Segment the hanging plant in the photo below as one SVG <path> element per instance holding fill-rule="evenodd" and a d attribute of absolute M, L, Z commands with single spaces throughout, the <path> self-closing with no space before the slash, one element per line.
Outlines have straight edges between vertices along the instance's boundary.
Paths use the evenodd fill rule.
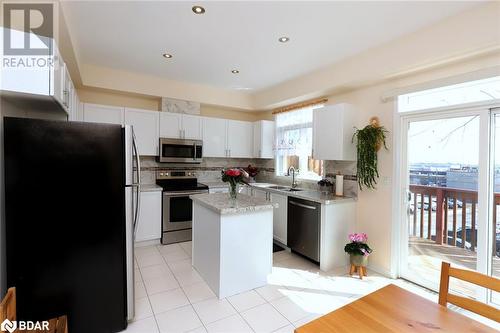
<path fill-rule="evenodd" d="M 386 134 L 388 131 L 382 126 L 380 126 L 377 116 L 370 119 L 370 124 L 362 129 L 356 129 L 356 130 L 353 136 L 353 143 L 356 138 L 357 154 L 357 177 L 360 190 L 363 190 L 363 187 L 374 189 L 377 182 L 377 178 L 379 178 L 377 153 L 383 145 L 387 150 L 386 141 Z"/>

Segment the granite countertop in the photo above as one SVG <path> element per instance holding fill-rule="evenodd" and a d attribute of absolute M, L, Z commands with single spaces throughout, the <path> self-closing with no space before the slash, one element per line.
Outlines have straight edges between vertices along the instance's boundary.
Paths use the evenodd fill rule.
<path fill-rule="evenodd" d="M 160 192 L 163 190 L 161 186 L 154 184 L 144 184 L 140 186 L 140 191 L 143 192 L 154 192 L 158 191 Z"/>
<path fill-rule="evenodd" d="M 195 202 L 222 215 L 235 214 L 242 214 L 256 211 L 267 210 L 271 210 L 277 207 L 277 203 L 272 203 L 263 199 L 250 196 L 243 194 L 238 194 L 236 201 L 236 207 L 232 207 L 227 193 L 216 193 L 212 194 L 203 194 L 191 195 L 190 198 Z"/>
<path fill-rule="evenodd" d="M 333 193 L 326 194 L 322 192 L 315 190 L 307 189 L 303 189 L 300 191 L 286 191 L 269 188 L 271 186 L 276 186 L 276 184 L 262 183 L 257 183 L 253 184 L 249 184 L 253 187 L 273 193 L 289 196 L 312 201 L 327 205 L 332 204 L 343 202 L 351 201 L 355 201 L 358 199 L 351 197 L 341 196 L 337 196 Z"/>

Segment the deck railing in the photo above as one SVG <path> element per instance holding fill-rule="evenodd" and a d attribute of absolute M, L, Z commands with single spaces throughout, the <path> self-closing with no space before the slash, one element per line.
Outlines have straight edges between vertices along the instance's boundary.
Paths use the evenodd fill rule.
<path fill-rule="evenodd" d="M 410 213 L 412 217 L 410 220 L 410 234 L 417 237 L 433 240 L 438 244 L 445 244 L 467 248 L 472 251 L 475 251 L 477 244 L 476 234 L 477 228 L 477 211 L 478 195 L 477 191 L 443 187 L 419 185 L 410 185 L 411 201 L 412 199 Z M 500 193 L 495 193 L 494 197 L 493 214 L 494 226 L 493 239 L 493 243 L 496 244 L 496 233 L 497 207 L 500 203 Z"/>

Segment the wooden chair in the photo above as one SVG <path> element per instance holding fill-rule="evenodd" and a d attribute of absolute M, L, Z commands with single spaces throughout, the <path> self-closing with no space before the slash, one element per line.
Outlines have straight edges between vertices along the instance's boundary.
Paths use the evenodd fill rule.
<path fill-rule="evenodd" d="M 500 310 L 493 307 L 470 298 L 455 295 L 449 293 L 449 278 L 452 277 L 475 284 L 476 285 L 499 292 L 500 292 L 500 279 L 489 276 L 473 271 L 455 268 L 450 267 L 450 264 L 446 262 L 442 262 L 439 296 L 439 304 L 446 307 L 448 302 L 475 313 L 496 321 L 500 323 Z"/>
<path fill-rule="evenodd" d="M 9 288 L 6 295 L 0 304 L 0 323 L 7 319 L 11 321 L 16 321 L 16 293 L 15 288 Z M 16 330 L 13 332 L 24 333 L 68 333 L 67 320 L 66 316 L 60 316 L 62 317 L 55 318 L 48 320 L 49 324 L 49 330 L 24 331 Z"/>
<path fill-rule="evenodd" d="M 7 319 L 11 321 L 15 321 L 16 319 L 16 297 L 15 288 L 9 288 L 6 295 L 0 304 L 0 323 Z"/>

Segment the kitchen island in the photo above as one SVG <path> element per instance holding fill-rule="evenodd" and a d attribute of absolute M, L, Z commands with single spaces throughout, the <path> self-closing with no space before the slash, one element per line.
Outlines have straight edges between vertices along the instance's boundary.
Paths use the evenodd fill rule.
<path fill-rule="evenodd" d="M 189 196 L 193 200 L 192 247 L 192 264 L 214 292 L 220 299 L 262 286 L 267 283 L 267 275 L 272 271 L 273 216 L 273 210 L 276 205 L 260 198 L 239 194 L 234 207 L 231 203 L 227 193 L 216 193 L 212 194 L 202 194 Z"/>

